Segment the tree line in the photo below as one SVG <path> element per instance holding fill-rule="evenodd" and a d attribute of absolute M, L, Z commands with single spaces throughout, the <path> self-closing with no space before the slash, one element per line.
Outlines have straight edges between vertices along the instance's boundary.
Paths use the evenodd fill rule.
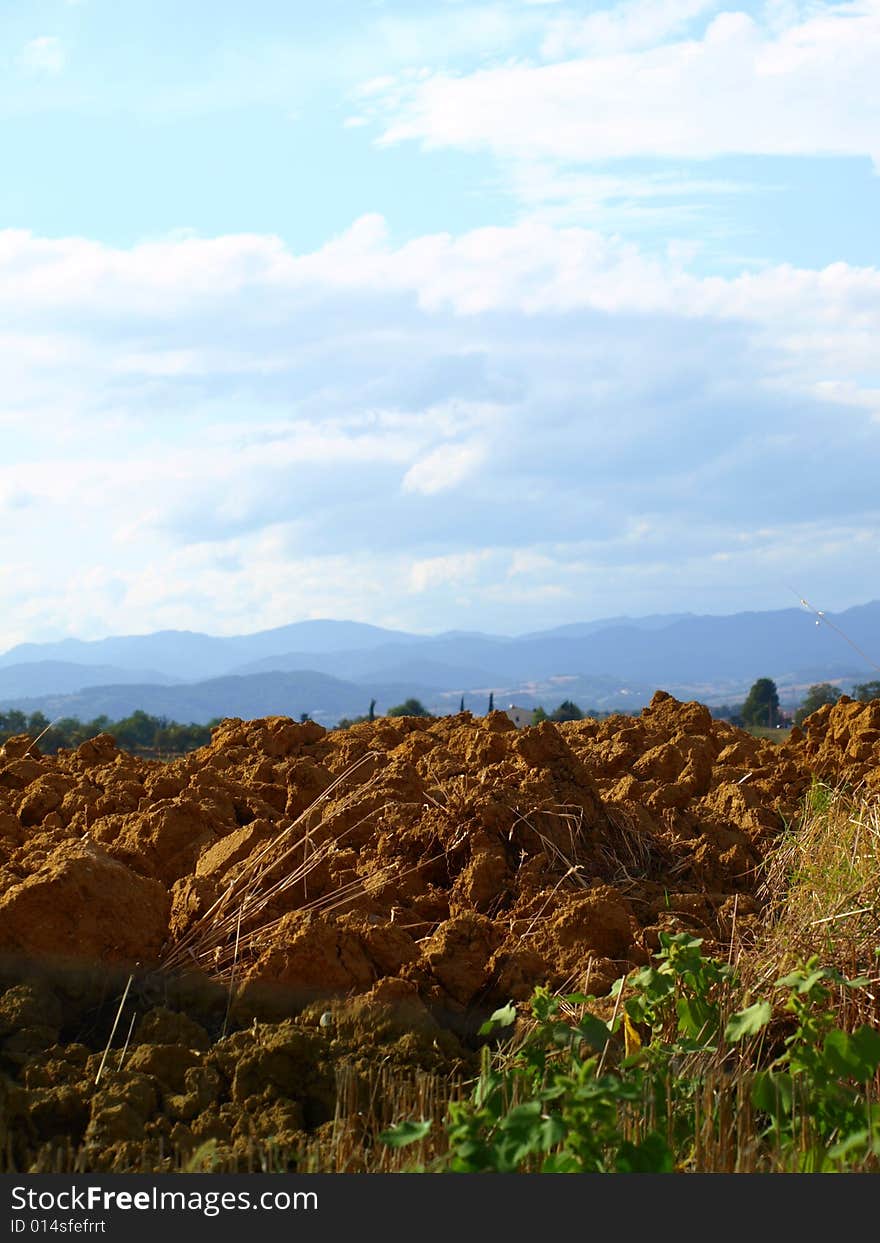
<path fill-rule="evenodd" d="M 121 748 L 132 751 L 178 754 L 189 752 L 210 742 L 212 728 L 220 723 L 219 717 L 206 724 L 182 724 L 138 710 L 122 720 L 113 721 L 105 714 L 85 723 L 70 717 L 51 722 L 42 712 L 26 713 L 13 709 L 0 713 L 0 742 L 5 742 L 9 737 L 25 734 L 38 741 L 40 752 L 53 755 L 60 749 L 72 749 L 102 733 L 111 734 Z"/>
<path fill-rule="evenodd" d="M 210 743 L 212 729 L 221 722 L 219 716 L 206 724 L 184 724 L 138 710 L 121 720 L 114 721 L 104 714 L 86 723 L 69 717 L 50 722 L 42 712 L 27 714 L 15 708 L 0 713 L 0 745 L 14 735 L 27 735 L 38 742 L 41 753 L 54 754 L 60 749 L 74 749 L 82 743 L 103 733 L 112 735 L 119 746 L 130 751 L 168 755 L 187 753 Z M 811 685 L 793 716 L 782 710 L 775 681 L 767 677 L 756 680 L 743 704 L 713 707 L 713 715 L 739 726 L 772 728 L 800 723 L 823 704 L 835 704 L 843 694 L 840 688 L 827 682 Z M 532 711 L 531 724 L 602 718 L 612 714 L 595 709 L 582 710 L 575 702 L 566 699 L 550 712 L 539 706 Z M 435 715 L 418 699 L 410 698 L 381 715 L 428 717 Z M 880 698 L 880 679 L 854 685 L 850 696 L 861 703 Z M 354 724 L 377 719 L 375 698 L 364 715 L 340 719 L 336 728 L 345 729 Z M 486 712 L 494 711 L 494 695 L 489 695 Z M 299 721 L 310 720 L 308 713 L 300 713 Z M 458 711 L 465 711 L 463 696 Z"/>
<path fill-rule="evenodd" d="M 594 709 L 583 710 L 571 700 L 565 700 L 550 712 L 539 706 L 533 710 L 531 724 L 538 724 L 545 721 L 559 722 L 603 717 L 611 714 Z M 432 717 L 438 715 L 430 711 L 418 698 L 410 698 L 405 701 L 388 709 L 383 715 L 389 717 L 411 716 L 416 717 Z M 345 717 L 338 722 L 337 728 L 344 729 L 352 725 L 374 720 L 376 716 L 375 709 L 376 701 L 372 699 L 368 713 L 351 718 Z M 486 706 L 486 713 L 494 711 L 494 693 L 490 693 Z M 458 711 L 462 713 L 466 711 L 464 698 L 462 696 Z"/>
<path fill-rule="evenodd" d="M 84 742 L 104 733 L 111 735 L 120 747 L 130 751 L 170 755 L 186 753 L 210 743 L 212 729 L 221 722 L 219 716 L 206 724 L 184 724 L 138 710 L 116 722 L 105 714 L 84 722 L 69 716 L 51 722 L 42 712 L 26 713 L 15 708 L 0 713 L 0 745 L 15 735 L 27 735 L 37 743 L 42 754 L 54 754 L 61 749 L 74 749 Z M 575 720 L 603 714 L 593 711 L 586 713 L 570 700 L 566 700 L 550 713 L 539 707 L 532 714 L 533 724 L 545 720 L 558 721 Z M 381 714 L 389 717 L 412 716 L 428 717 L 434 715 L 419 699 L 411 698 Z M 371 700 L 368 712 L 353 718 L 342 718 L 335 728 L 344 729 L 354 724 L 376 719 L 376 700 Z M 490 695 L 487 711 L 494 711 L 494 697 Z M 310 719 L 308 713 L 300 713 L 300 722 Z"/>
<path fill-rule="evenodd" d="M 824 705 L 835 705 L 844 693 L 840 687 L 827 682 L 810 685 L 794 714 L 785 713 L 780 705 L 777 685 L 771 678 L 761 677 L 753 684 L 745 701 L 740 705 L 723 705 L 713 709 L 713 715 L 741 726 L 774 728 L 792 724 L 799 726 L 811 714 Z M 850 697 L 859 702 L 869 702 L 880 698 L 880 679 L 853 685 Z"/>

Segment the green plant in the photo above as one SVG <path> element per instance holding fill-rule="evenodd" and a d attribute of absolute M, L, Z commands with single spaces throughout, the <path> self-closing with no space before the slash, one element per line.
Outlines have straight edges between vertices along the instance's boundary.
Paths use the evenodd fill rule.
<path fill-rule="evenodd" d="M 601 1060 L 613 1033 L 610 1026 L 587 1011 L 573 1024 L 560 1016 L 561 1007 L 582 1006 L 593 999 L 576 994 L 561 998 L 539 987 L 531 998 L 532 1030 L 519 1048 L 501 1065 L 494 1064 L 488 1046 L 484 1046 L 482 1070 L 470 1099 L 449 1103 L 446 1126 L 449 1150 L 441 1166 L 451 1172 L 514 1172 L 526 1169 L 549 1173 L 624 1171 L 664 1171 L 672 1168 L 671 1156 L 661 1136 L 653 1131 L 633 1139 L 619 1129 L 620 1109 L 640 1104 L 643 1097 L 642 1073 L 636 1069 L 625 1078 L 614 1072 L 602 1073 Z M 399 1145 L 424 1137 L 423 1124 L 404 1124 L 383 1134 L 384 1142 Z M 483 1029 L 485 1035 L 514 1023 L 515 1009 L 510 1006 L 496 1012 Z"/>
<path fill-rule="evenodd" d="M 656 963 L 640 969 L 615 985 L 615 992 L 620 992 L 628 981 L 635 993 L 625 1003 L 625 1012 L 633 1022 L 648 1025 L 652 1037 L 651 1049 L 655 1053 L 680 1053 L 715 1047 L 720 1031 L 722 990 L 732 977 L 731 967 L 702 955 L 702 940 L 684 933 L 673 935 L 660 932 L 659 937 L 661 949 L 655 957 Z M 660 1041 L 655 1038 L 671 1036 L 671 1040 Z"/>
<path fill-rule="evenodd" d="M 822 815 L 828 812 L 831 808 L 834 800 L 835 792 L 832 788 L 814 775 L 811 781 L 806 797 L 807 810 L 816 815 Z"/>
<path fill-rule="evenodd" d="M 432 1168 L 452 1172 L 666 1172 L 696 1168 L 742 1168 L 817 1171 L 867 1168 L 880 1151 L 880 1107 L 871 1101 L 870 1086 L 880 1064 L 880 1032 L 866 1024 L 849 1033 L 838 1021 L 832 1002 L 832 989 L 858 989 L 866 980 L 849 980 L 812 958 L 775 982 L 778 1011 L 788 1033 L 782 1042 L 767 1037 L 775 1009 L 768 998 L 743 996 L 731 965 L 703 954 L 701 940 L 686 934 L 663 934 L 653 962 L 618 981 L 611 993 L 615 1012 L 606 1020 L 591 1012 L 597 998 L 576 994 L 560 997 L 541 987 L 534 991 L 525 1032 L 517 1035 L 514 1005 L 496 1011 L 481 1032 L 487 1037 L 515 1029 L 494 1051 L 484 1045 L 481 1072 L 470 1096 L 447 1105 L 444 1150 Z M 403 1122 L 380 1136 L 387 1145 L 402 1148 L 431 1134 L 431 1122 Z M 734 1009 L 734 996 L 747 1003 Z"/>
<path fill-rule="evenodd" d="M 821 967 L 814 956 L 776 982 L 776 989 L 787 993 L 783 1009 L 795 1019 L 793 1029 L 785 1039 L 784 1049 L 767 1068 L 755 1073 L 751 1100 L 767 1119 L 765 1134 L 778 1148 L 787 1166 L 803 1173 L 841 1170 L 854 1158 L 880 1155 L 880 1106 L 869 1099 L 869 1086 L 880 1065 L 880 1030 L 864 1024 L 849 1033 L 836 1024 L 831 1004 L 831 987 L 854 989 L 865 985 L 865 979 L 848 980 L 833 968 Z"/>

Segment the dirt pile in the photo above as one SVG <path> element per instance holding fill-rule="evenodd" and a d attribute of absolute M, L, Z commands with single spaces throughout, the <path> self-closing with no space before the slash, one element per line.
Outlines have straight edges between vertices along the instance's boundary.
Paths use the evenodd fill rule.
<path fill-rule="evenodd" d="M 0 756 L 0 954 L 55 955 L 193 969 L 244 988 L 252 1002 L 275 989 L 291 991 L 301 1005 L 319 995 L 360 993 L 386 977 L 408 980 L 431 1005 L 455 1012 L 589 975 L 591 990 L 601 992 L 624 970 L 648 957 L 662 928 L 685 927 L 715 941 L 729 936 L 733 907 L 748 917 L 757 861 L 806 790 L 813 774 L 874 782 L 880 769 L 880 706 L 844 702 L 814 715 L 788 745 L 777 746 L 712 719 L 706 707 L 658 693 L 641 715 L 516 729 L 506 715 L 382 719 L 337 732 L 280 718 L 222 723 L 209 746 L 171 763 L 136 759 L 104 736 L 48 759 L 26 739 L 11 739 Z"/>
<path fill-rule="evenodd" d="M 323 1137 L 331 1141 L 343 1083 L 349 1085 L 345 1107 L 352 1116 L 377 1107 L 374 1097 L 379 1082 L 385 1090 L 381 1107 L 385 1124 L 391 1124 L 396 1108 L 408 1106 L 399 1089 L 402 1082 L 473 1073 L 478 1059 L 437 1023 L 411 987 L 390 980 L 352 1003 L 307 1009 L 292 1019 L 225 1032 L 222 1006 L 200 1004 L 199 1020 L 162 1004 L 135 1011 L 125 1045 L 108 1053 L 104 1038 L 113 1008 L 99 1003 L 97 978 L 80 979 L 75 995 L 61 978 L 35 975 L 9 987 L 0 995 L 0 1139 L 11 1168 L 39 1172 L 72 1165 L 74 1152 L 81 1168 L 97 1171 L 171 1171 L 182 1168 L 201 1150 L 230 1169 L 259 1170 L 268 1153 L 280 1152 L 281 1168 Z M 177 997 L 177 1003 L 193 1007 L 193 998 Z"/>
<path fill-rule="evenodd" d="M 802 762 L 820 779 L 833 786 L 845 783 L 853 787 L 862 783 L 870 793 L 880 793 L 880 701 L 862 703 L 844 697 L 834 705 L 825 705 L 805 720 L 803 731 L 796 731 L 796 745 Z"/>
<path fill-rule="evenodd" d="M 785 746 L 755 738 L 711 717 L 707 708 L 659 693 L 640 715 L 516 729 L 506 715 L 381 719 L 337 732 L 283 718 L 222 722 L 207 747 L 169 763 L 134 758 L 105 735 L 50 759 L 26 738 L 12 738 L 0 752 L 0 1095 L 7 1140 L 23 1165 L 63 1138 L 83 1148 L 92 1169 L 160 1167 L 169 1148 L 184 1156 L 209 1140 L 240 1156 L 265 1139 L 293 1146 L 331 1123 L 342 1072 L 357 1086 L 360 1074 L 433 1073 L 468 1066 L 478 1025 L 495 1005 L 527 998 L 538 982 L 603 995 L 618 976 L 649 959 L 662 931 L 689 931 L 717 950 L 757 918 L 757 866 L 816 778 L 880 791 L 880 705 L 843 702 L 815 713 Z"/>

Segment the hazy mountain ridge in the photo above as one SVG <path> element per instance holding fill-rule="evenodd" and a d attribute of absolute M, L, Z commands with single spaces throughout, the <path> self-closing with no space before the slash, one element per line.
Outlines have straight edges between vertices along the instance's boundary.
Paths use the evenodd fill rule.
<path fill-rule="evenodd" d="M 169 630 L 142 635 L 110 637 L 98 640 L 67 639 L 45 644 L 19 644 L 0 655 L 0 668 L 18 664 L 52 659 L 80 665 L 110 665 L 125 669 L 155 668 L 167 676 L 191 680 L 233 673 L 236 666 L 299 649 L 305 653 L 332 652 L 351 645 L 362 651 L 390 640 L 401 646 L 423 637 L 363 624 L 329 620 L 307 621 L 245 635 L 233 636 L 214 636 L 198 632 Z"/>
<path fill-rule="evenodd" d="M 22 663 L 0 668 L 0 700 L 17 695 L 47 695 L 79 692 L 90 687 L 112 684 L 146 683 L 164 685 L 172 685 L 179 680 L 155 670 L 147 669 L 129 670 L 115 666 L 87 665 L 51 660 Z"/>
<path fill-rule="evenodd" d="M 19 645 L 0 656 L 0 706 L 42 711 L 49 716 L 124 716 L 136 708 L 184 722 L 203 722 L 215 716 L 308 713 L 325 722 L 365 712 L 374 697 L 379 712 L 412 695 L 435 711 L 454 711 L 463 694 L 468 708 L 483 712 L 489 690 L 494 692 L 499 707 L 514 699 L 524 706 L 554 704 L 569 696 L 586 708 L 640 707 L 657 688 L 709 702 L 738 701 L 759 675 L 776 678 L 784 701 L 797 702 L 802 687 L 816 681 L 867 681 L 877 676 L 869 661 L 880 663 L 880 600 L 827 616 L 826 625 L 801 608 L 723 616 L 682 614 L 581 623 L 515 637 L 456 631 L 427 637 L 344 621 L 307 621 L 249 635 L 221 637 L 178 631 L 86 641 Z"/>
<path fill-rule="evenodd" d="M 335 722 L 339 717 L 364 713 L 368 708 L 369 696 L 363 687 L 313 671 L 301 671 L 287 674 L 266 673 L 241 677 L 229 676 L 176 686 L 159 686 L 152 684 L 93 687 L 76 694 L 38 697 L 0 704 L 2 708 L 16 707 L 28 713 L 40 711 L 52 719 L 68 716 L 87 721 L 104 714 L 114 720 L 125 718 L 137 709 L 184 723 L 204 723 L 216 717 L 234 716 L 246 719 L 275 714 L 298 717 L 304 712 L 323 723 Z M 392 696 L 419 693 L 407 687 L 383 687 L 383 709 L 399 701 Z"/>

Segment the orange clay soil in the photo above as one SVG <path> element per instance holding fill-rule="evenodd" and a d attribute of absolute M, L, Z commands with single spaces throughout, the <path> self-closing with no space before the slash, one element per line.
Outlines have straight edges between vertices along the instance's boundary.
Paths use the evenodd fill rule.
<path fill-rule="evenodd" d="M 208 746 L 172 763 L 135 759 L 105 735 L 54 757 L 42 757 L 27 738 L 12 738 L 0 752 L 0 954 L 203 971 L 219 981 L 283 986 L 305 998 L 365 992 L 386 976 L 409 980 L 425 1000 L 453 1010 L 527 995 L 539 981 L 556 986 L 590 971 L 590 990 L 598 993 L 628 966 L 645 961 L 664 925 L 686 925 L 714 941 L 728 938 L 735 904 L 741 919 L 754 911 L 755 866 L 797 806 L 814 773 L 832 784 L 845 780 L 880 790 L 880 704 L 842 703 L 819 711 L 781 747 L 712 719 L 707 708 L 659 693 L 641 715 L 516 729 L 505 715 L 382 719 L 337 732 L 280 718 L 222 722 Z"/>
<path fill-rule="evenodd" d="M 880 701 L 822 707 L 783 746 L 760 740 L 712 717 L 706 708 L 659 692 L 641 715 L 516 729 L 505 715 L 381 719 L 337 732 L 283 718 L 222 722 L 208 746 L 174 762 L 148 761 L 123 753 L 107 735 L 47 758 L 23 736 L 0 749 L 0 990 L 0 1080 L 2 1092 L 49 1092 L 48 1119 L 14 1131 L 28 1153 L 40 1138 L 91 1134 L 94 1151 L 108 1153 L 144 1130 L 143 1117 L 161 1116 L 168 1141 L 232 1140 L 240 1102 L 259 1095 L 271 1134 L 299 1132 L 332 1117 L 333 1040 L 363 1050 L 380 1029 L 386 1056 L 426 1070 L 468 1059 L 468 1039 L 495 1005 L 526 999 L 538 983 L 604 995 L 618 976 L 649 959 L 663 930 L 692 932 L 717 951 L 760 916 L 756 893 L 761 858 L 799 807 L 814 776 L 880 793 Z M 126 1071 L 111 1070 L 100 1108 L 71 1086 L 92 1078 L 128 977 L 134 981 L 114 1044 L 130 1041 Z M 163 1027 L 186 1021 L 183 1009 L 205 1022 L 179 1039 Z M 253 1020 L 266 1024 L 258 1047 L 250 1045 Z"/>

